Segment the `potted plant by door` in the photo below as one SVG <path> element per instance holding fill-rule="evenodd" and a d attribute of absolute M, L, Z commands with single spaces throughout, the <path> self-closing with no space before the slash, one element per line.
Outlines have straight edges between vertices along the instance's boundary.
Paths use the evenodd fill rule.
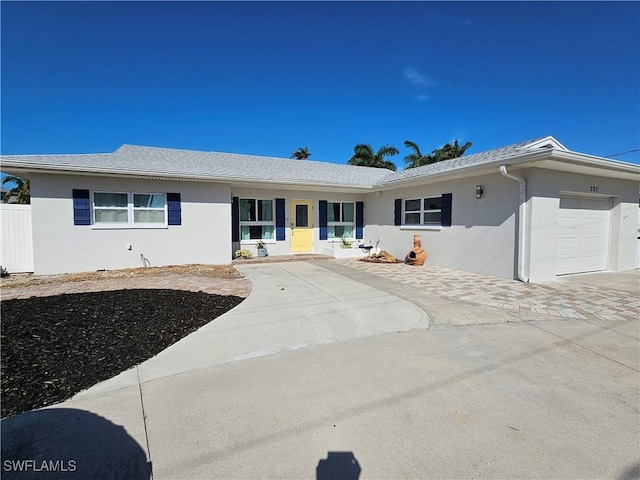
<path fill-rule="evenodd" d="M 256 245 L 257 253 L 258 253 L 258 257 L 266 257 L 268 254 L 266 247 L 263 241 L 259 240 Z"/>

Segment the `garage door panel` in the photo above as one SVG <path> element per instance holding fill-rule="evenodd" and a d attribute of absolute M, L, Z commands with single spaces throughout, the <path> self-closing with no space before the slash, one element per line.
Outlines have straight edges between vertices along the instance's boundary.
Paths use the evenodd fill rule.
<path fill-rule="evenodd" d="M 558 258 L 557 263 L 557 267 L 558 271 L 574 271 L 577 267 L 576 258 L 572 256 L 564 258 Z"/>
<path fill-rule="evenodd" d="M 604 270 L 607 263 L 609 243 L 609 224 L 610 198 L 567 197 L 563 196 L 560 200 L 560 206 L 558 228 L 557 274 L 565 274 Z"/>
<path fill-rule="evenodd" d="M 570 237 L 566 237 L 564 238 L 559 238 L 557 243 L 558 253 L 559 254 L 563 252 L 569 251 L 569 255 L 573 255 L 574 249 L 578 248 L 578 239 Z"/>
<path fill-rule="evenodd" d="M 578 218 L 564 217 L 559 217 L 559 228 L 560 233 L 565 235 L 571 230 L 575 231 L 578 227 Z"/>
<path fill-rule="evenodd" d="M 586 254 L 580 257 L 576 263 L 578 267 L 584 271 L 594 271 L 601 270 L 601 255 L 597 254 L 590 255 Z"/>
<path fill-rule="evenodd" d="M 584 229 L 590 229 L 594 231 L 600 232 L 604 227 L 603 223 L 607 221 L 607 215 L 586 215 L 582 218 L 579 226 Z"/>
<path fill-rule="evenodd" d="M 600 253 L 607 246 L 603 239 L 599 237 L 586 237 L 582 238 L 580 242 L 577 242 L 579 247 L 584 251 L 589 250 L 594 250 Z"/>

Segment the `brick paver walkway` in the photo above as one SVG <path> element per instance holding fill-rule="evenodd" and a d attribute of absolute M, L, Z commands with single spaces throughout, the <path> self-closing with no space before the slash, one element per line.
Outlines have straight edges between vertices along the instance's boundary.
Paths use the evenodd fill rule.
<path fill-rule="evenodd" d="M 536 284 L 530 284 L 512 280 L 476 274 L 430 265 L 415 267 L 402 264 L 378 264 L 347 259 L 335 261 L 339 264 L 391 280 L 422 288 L 426 291 L 447 298 L 523 312 L 532 312 L 545 315 L 585 319 L 623 320 L 640 317 L 640 297 L 636 294 L 586 285 L 551 282 Z"/>
<path fill-rule="evenodd" d="M 199 275 L 171 274 L 165 274 L 161 276 L 123 278 L 108 278 L 93 280 L 71 282 L 62 280 L 41 285 L 10 287 L 3 287 L 0 296 L 1 300 L 18 298 L 22 299 L 34 296 L 50 296 L 71 293 L 80 293 L 129 289 L 173 289 L 197 292 L 201 291 L 209 294 L 232 295 L 247 297 L 251 291 L 251 281 L 245 278 L 235 278 L 229 279 L 210 277 Z"/>

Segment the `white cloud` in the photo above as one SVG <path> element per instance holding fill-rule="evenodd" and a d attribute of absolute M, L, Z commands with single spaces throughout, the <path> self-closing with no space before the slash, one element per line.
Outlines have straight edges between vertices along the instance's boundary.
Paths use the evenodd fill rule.
<path fill-rule="evenodd" d="M 410 67 L 406 67 L 403 73 L 404 78 L 411 84 L 413 85 L 413 99 L 419 102 L 423 102 L 429 99 L 429 96 L 424 93 L 427 89 L 435 86 L 435 82 L 431 79 L 414 68 Z"/>
<path fill-rule="evenodd" d="M 415 69 L 410 67 L 409 67 L 404 70 L 404 76 L 407 80 L 415 85 L 427 85 L 428 81 L 427 77 L 422 74 Z"/>

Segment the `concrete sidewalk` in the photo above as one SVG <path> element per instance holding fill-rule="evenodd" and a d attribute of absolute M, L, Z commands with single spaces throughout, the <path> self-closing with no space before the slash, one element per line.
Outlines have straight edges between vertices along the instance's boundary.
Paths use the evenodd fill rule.
<path fill-rule="evenodd" d="M 351 452 L 361 468 L 360 479 L 401 478 L 635 478 L 638 458 L 640 344 L 638 318 L 602 319 L 559 318 L 531 311 L 515 314 L 506 309 L 427 294 L 421 296 L 405 282 L 356 271 L 332 262 L 238 266 L 254 285 L 246 302 L 143 364 L 41 413 L 58 409 L 79 413 L 77 421 L 36 418 L 29 414 L 2 421 L 3 444 L 17 438 L 22 452 L 28 452 L 28 437 L 44 459 L 60 444 L 77 453 L 78 469 L 92 468 L 93 478 L 114 478 L 114 468 L 121 478 L 146 478 L 145 464 L 151 461 L 154 479 L 315 478 L 317 465 L 332 452 Z M 115 446 L 106 455 L 88 440 L 90 429 L 103 433 L 117 430 Z M 118 425 L 124 427 L 128 440 L 122 440 Z M 87 412 L 99 418 L 82 422 Z"/>

